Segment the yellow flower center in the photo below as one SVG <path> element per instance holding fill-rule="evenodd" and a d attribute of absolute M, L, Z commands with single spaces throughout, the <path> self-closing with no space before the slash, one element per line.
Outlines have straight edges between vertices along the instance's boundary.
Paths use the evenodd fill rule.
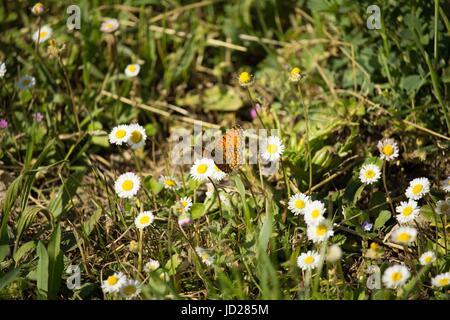
<path fill-rule="evenodd" d="M 406 242 L 410 240 L 411 238 L 411 236 L 407 233 L 401 233 L 397 236 L 397 240 L 401 242 Z"/>
<path fill-rule="evenodd" d="M 421 184 L 416 184 L 412 189 L 413 194 L 416 195 L 420 193 L 423 189 L 423 185 Z"/>
<path fill-rule="evenodd" d="M 364 174 L 366 178 L 371 179 L 375 176 L 375 171 L 370 169 L 368 170 L 364 173 Z"/>
<path fill-rule="evenodd" d="M 323 225 L 319 225 L 318 227 L 317 225 L 316 232 L 317 236 L 323 236 L 327 231 L 327 227 Z"/>
<path fill-rule="evenodd" d="M 309 265 L 313 263 L 314 261 L 314 257 L 312 256 L 308 256 L 304 259 L 304 263 Z"/>
<path fill-rule="evenodd" d="M 448 278 L 443 278 L 438 281 L 438 282 L 440 286 L 445 286 L 449 284 L 450 283 L 450 279 Z"/>
<path fill-rule="evenodd" d="M 318 209 L 314 209 L 311 213 L 311 217 L 314 218 L 318 218 L 320 215 L 320 211 Z"/>
<path fill-rule="evenodd" d="M 197 172 L 200 174 L 205 174 L 205 172 L 206 172 L 208 168 L 207 164 L 203 164 L 205 163 L 201 164 L 197 167 Z"/>
<path fill-rule="evenodd" d="M 131 134 L 131 139 L 133 143 L 138 143 L 140 142 L 142 138 L 142 134 L 138 131 L 133 131 Z"/>
<path fill-rule="evenodd" d="M 391 276 L 391 280 L 394 282 L 398 282 L 402 280 L 403 276 L 401 272 L 393 272 Z"/>
<path fill-rule="evenodd" d="M 413 211 L 413 208 L 409 206 L 407 207 L 405 207 L 403 211 L 403 215 L 406 216 L 410 216 Z"/>
<path fill-rule="evenodd" d="M 106 29 L 112 29 L 113 28 L 113 24 L 111 23 L 106 23 L 105 25 Z"/>
<path fill-rule="evenodd" d="M 132 189 L 134 185 L 133 181 L 129 180 L 125 180 L 122 184 L 122 189 L 126 191 L 128 191 L 132 190 Z"/>
<path fill-rule="evenodd" d="M 187 201 L 181 201 L 181 205 L 184 207 L 186 207 L 188 203 Z"/>
<path fill-rule="evenodd" d="M 431 263 L 432 261 L 432 256 L 427 256 L 424 258 L 424 262 L 427 264 Z"/>
<path fill-rule="evenodd" d="M 46 31 L 41 31 L 40 34 L 40 36 L 39 36 L 41 39 L 46 37 L 48 34 L 48 32 Z"/>
<path fill-rule="evenodd" d="M 120 139 L 124 137 L 125 137 L 126 133 L 126 131 L 121 129 L 119 130 L 117 130 L 115 134 L 116 136 L 116 138 Z"/>
<path fill-rule="evenodd" d="M 239 81 L 242 83 L 246 84 L 250 83 L 251 79 L 251 75 L 247 72 L 242 72 L 239 76 Z"/>
<path fill-rule="evenodd" d="M 130 285 L 125 287 L 124 287 L 123 291 L 125 295 L 129 296 L 134 294 L 136 291 L 136 287 L 134 285 Z"/>
<path fill-rule="evenodd" d="M 377 243 L 373 242 L 372 242 L 370 246 L 370 249 L 374 251 L 378 250 L 379 246 Z"/>
<path fill-rule="evenodd" d="M 447 182 L 447 183 L 450 187 L 450 178 Z"/>
<path fill-rule="evenodd" d="M 291 70 L 290 74 L 293 76 L 296 76 L 300 74 L 301 72 L 300 68 L 296 67 L 295 67 Z"/>
<path fill-rule="evenodd" d="M 389 145 L 385 145 L 382 150 L 383 154 L 385 154 L 387 156 L 391 156 L 394 152 L 394 150 L 393 146 Z"/>
<path fill-rule="evenodd" d="M 270 154 L 275 154 L 278 150 L 278 146 L 275 144 L 269 144 L 267 147 L 267 152 Z"/>
<path fill-rule="evenodd" d="M 112 286 L 116 284 L 117 283 L 119 279 L 116 276 L 112 275 L 113 276 L 109 276 L 107 280 L 108 285 Z"/>
<path fill-rule="evenodd" d="M 176 185 L 175 181 L 171 179 L 168 179 L 164 181 L 164 184 L 171 187 L 175 187 Z"/>
<path fill-rule="evenodd" d="M 137 69 L 135 65 L 129 65 L 128 67 L 128 71 L 133 72 L 135 72 Z"/>
<path fill-rule="evenodd" d="M 143 225 L 148 224 L 150 221 L 150 217 L 146 215 L 144 216 L 142 216 L 139 220 L 139 222 Z"/>
<path fill-rule="evenodd" d="M 303 200 L 299 199 L 298 198 L 295 202 L 295 207 L 299 209 L 303 209 L 305 206 L 305 202 Z"/>

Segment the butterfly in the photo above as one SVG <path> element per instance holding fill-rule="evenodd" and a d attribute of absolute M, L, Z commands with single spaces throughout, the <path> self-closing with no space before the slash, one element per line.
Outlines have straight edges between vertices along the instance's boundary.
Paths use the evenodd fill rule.
<path fill-rule="evenodd" d="M 226 173 L 231 173 L 237 170 L 242 165 L 243 161 L 243 148 L 245 139 L 242 128 L 237 125 L 230 129 L 217 140 L 215 145 L 216 157 L 222 158 L 221 161 L 216 161 L 216 165 L 218 168 Z"/>

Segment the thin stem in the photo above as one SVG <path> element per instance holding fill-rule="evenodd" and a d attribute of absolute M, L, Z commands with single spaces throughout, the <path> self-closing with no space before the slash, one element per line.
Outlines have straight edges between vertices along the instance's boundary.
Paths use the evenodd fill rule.
<path fill-rule="evenodd" d="M 75 119 L 78 131 L 78 132 L 82 131 L 80 129 L 80 124 L 78 116 L 78 111 L 76 106 L 73 92 L 72 87 L 70 83 L 70 80 L 67 73 L 64 65 L 59 55 L 58 55 L 57 59 L 60 66 L 63 72 L 64 78 L 69 94 L 72 106 L 72 110 L 74 114 Z"/>
<path fill-rule="evenodd" d="M 143 247 L 143 230 L 141 227 L 139 230 L 138 255 L 138 273 L 140 274 L 142 270 L 142 265 Z"/>
<path fill-rule="evenodd" d="M 220 198 L 219 191 L 216 185 L 213 180 L 209 177 L 208 178 L 213 185 L 213 186 L 215 190 L 216 195 L 218 199 L 219 204 L 219 208 L 221 213 L 222 218 L 224 217 L 223 213 L 221 200 Z"/>
<path fill-rule="evenodd" d="M 306 125 L 305 126 L 305 134 L 307 153 L 308 162 L 309 170 L 309 176 L 308 191 L 310 195 L 312 191 L 312 163 L 310 146 L 309 139 L 309 112 L 308 107 L 304 102 L 303 96 L 300 84 L 298 84 L 298 90 L 300 95 L 300 99 L 303 106 L 305 121 Z"/>
<path fill-rule="evenodd" d="M 259 120 L 260 121 L 263 128 L 266 129 L 266 127 L 260 116 L 260 115 L 256 107 L 256 104 L 251 94 L 250 89 L 249 87 L 245 87 L 247 88 L 247 93 L 252 106 L 254 109 Z"/>
<path fill-rule="evenodd" d="M 383 184 L 385 191 L 386 195 L 386 199 L 389 204 L 391 208 L 392 213 L 395 215 L 395 211 L 392 203 L 389 191 L 387 186 L 386 177 L 386 160 L 383 161 L 382 176 L 383 180 Z"/>

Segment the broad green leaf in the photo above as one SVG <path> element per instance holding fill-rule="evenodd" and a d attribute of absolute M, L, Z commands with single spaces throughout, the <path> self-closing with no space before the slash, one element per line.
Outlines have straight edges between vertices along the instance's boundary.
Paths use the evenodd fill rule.
<path fill-rule="evenodd" d="M 63 254 L 60 248 L 61 238 L 61 228 L 59 224 L 58 224 L 53 233 L 48 246 L 48 282 L 48 299 L 55 299 L 59 289 L 61 283 L 63 268 Z"/>
<path fill-rule="evenodd" d="M 201 217 L 206 213 L 205 210 L 205 205 L 202 203 L 194 203 L 191 208 L 190 213 L 191 211 L 191 216 L 193 220 L 199 219 Z"/>
<path fill-rule="evenodd" d="M 0 278 L 0 290 L 1 290 L 8 285 L 17 279 L 20 275 L 20 268 L 14 268 L 8 272 Z"/>
<path fill-rule="evenodd" d="M 167 262 L 165 265 L 164 270 L 165 268 L 169 276 L 171 275 L 175 275 L 178 267 L 180 265 L 182 261 L 178 254 L 175 254 L 171 256 L 171 257 Z"/>
<path fill-rule="evenodd" d="M 48 255 L 47 250 L 44 245 L 40 240 L 37 246 L 37 251 L 38 261 L 36 273 L 37 287 L 37 300 L 43 300 L 47 299 L 48 295 L 49 273 L 48 275 L 49 263 L 49 259 Z"/>
<path fill-rule="evenodd" d="M 386 210 L 384 210 L 380 212 L 374 224 L 374 231 L 376 231 L 383 227 L 387 221 L 391 218 L 391 212 Z"/>

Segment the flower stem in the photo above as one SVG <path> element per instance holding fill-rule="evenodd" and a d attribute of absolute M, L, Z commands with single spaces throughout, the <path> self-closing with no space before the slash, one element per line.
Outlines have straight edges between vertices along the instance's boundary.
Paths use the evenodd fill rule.
<path fill-rule="evenodd" d="M 386 160 L 384 160 L 383 163 L 382 174 L 383 184 L 385 191 L 386 195 L 386 199 L 390 206 L 393 215 L 395 215 L 395 212 L 391 199 L 387 185 L 386 178 Z"/>
<path fill-rule="evenodd" d="M 309 173 L 308 194 L 311 194 L 312 190 L 312 163 L 310 146 L 309 137 L 309 111 L 308 107 L 304 102 L 303 96 L 300 84 L 299 83 L 298 88 L 301 102 L 303 106 L 305 121 L 306 125 L 305 126 L 305 131 L 306 147 L 309 171 Z"/>

